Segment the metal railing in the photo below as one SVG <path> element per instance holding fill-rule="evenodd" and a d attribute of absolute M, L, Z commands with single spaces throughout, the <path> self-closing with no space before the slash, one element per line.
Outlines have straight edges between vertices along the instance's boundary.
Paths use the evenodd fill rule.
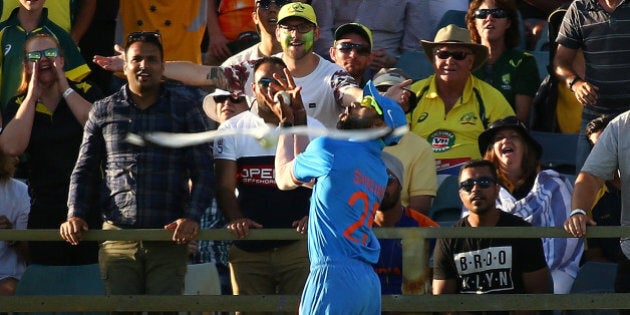
<path fill-rule="evenodd" d="M 147 295 L 113 296 L 63 295 L 65 296 L 22 296 L 0 297 L 0 312 L 98 311 L 283 311 L 294 312 L 299 302 L 299 295 L 233 296 L 221 295 L 173 296 L 151 296 Z M 417 312 L 468 311 L 533 310 L 557 310 L 630 309 L 630 294 L 611 293 L 601 294 L 578 294 L 556 295 L 552 294 L 468 295 L 448 295 L 434 296 L 411 290 L 415 294 L 391 295 L 383 296 L 382 307 L 384 311 Z M 520 227 L 501 227 L 461 228 L 379 228 L 374 230 L 377 236 L 384 239 L 403 239 L 403 277 L 407 282 L 424 276 L 426 258 L 424 245 L 427 238 L 520 238 L 547 237 L 570 237 L 562 228 Z M 92 230 L 84 234 L 84 240 L 169 240 L 173 232 L 161 230 L 124 230 L 114 231 Z M 61 240 L 57 230 L 0 230 L 0 240 Z M 248 240 L 288 240 L 306 238 L 291 229 L 262 229 L 251 231 Z M 588 237 L 611 237 L 630 236 L 630 227 L 592 227 L 588 229 Z M 226 230 L 203 230 L 197 239 L 230 240 L 235 238 Z"/>

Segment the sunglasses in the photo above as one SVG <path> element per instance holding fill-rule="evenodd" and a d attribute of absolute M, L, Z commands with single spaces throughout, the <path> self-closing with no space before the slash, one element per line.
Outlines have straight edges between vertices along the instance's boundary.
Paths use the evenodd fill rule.
<path fill-rule="evenodd" d="M 40 59 L 44 57 L 49 58 L 54 58 L 59 56 L 59 52 L 58 48 L 49 48 L 44 50 L 27 52 L 25 58 L 27 61 L 32 62 L 36 62 L 40 60 Z"/>
<path fill-rule="evenodd" d="M 268 88 L 271 83 L 278 85 L 280 85 L 279 81 L 276 80 L 276 79 L 265 77 L 264 77 L 260 79 L 259 80 L 257 83 L 258 86 L 264 88 Z"/>
<path fill-rule="evenodd" d="M 148 42 L 157 42 L 161 44 L 161 36 L 158 32 L 140 31 L 138 32 L 132 32 L 128 34 L 127 45 L 137 41 Z"/>
<path fill-rule="evenodd" d="M 343 42 L 336 45 L 335 48 L 345 54 L 349 54 L 353 49 L 357 54 L 364 56 L 368 56 L 371 52 L 371 48 L 367 45 L 359 44 L 347 42 Z"/>
<path fill-rule="evenodd" d="M 479 9 L 474 12 L 474 17 L 477 19 L 485 19 L 490 15 L 495 18 L 506 18 L 508 17 L 508 13 L 506 10 L 502 9 Z"/>
<path fill-rule="evenodd" d="M 441 50 L 436 50 L 435 52 L 435 56 L 436 56 L 440 59 L 447 59 L 451 57 L 455 59 L 460 61 L 465 59 L 469 54 L 468 52 L 458 51 L 452 51 L 454 52 Z"/>
<path fill-rule="evenodd" d="M 302 24 L 294 25 L 285 25 L 283 24 L 276 26 L 283 30 L 287 32 L 291 32 L 296 31 L 299 33 L 304 34 L 309 32 L 314 29 L 314 25 L 310 23 L 300 23 Z"/>
<path fill-rule="evenodd" d="M 467 192 L 471 192 L 474 186 L 478 184 L 479 188 L 486 189 L 488 188 L 496 182 L 493 178 L 485 176 L 481 177 L 468 179 L 459 183 L 459 189 L 461 189 Z"/>
<path fill-rule="evenodd" d="M 280 8 L 286 4 L 293 2 L 290 0 L 259 0 L 255 2 L 257 3 L 260 8 L 267 10 L 271 7 L 271 3 L 273 2 L 279 8 Z"/>
<path fill-rule="evenodd" d="M 221 95 L 217 96 L 213 96 L 214 101 L 217 103 L 222 103 L 229 99 L 231 103 L 239 103 L 245 100 L 245 97 L 242 96 L 238 97 L 234 97 L 231 95 Z"/>
<path fill-rule="evenodd" d="M 360 105 L 363 107 L 370 107 L 374 108 L 377 113 L 381 116 L 383 115 L 383 113 L 382 109 L 378 104 L 375 99 L 371 96 L 366 96 L 361 100 Z"/>

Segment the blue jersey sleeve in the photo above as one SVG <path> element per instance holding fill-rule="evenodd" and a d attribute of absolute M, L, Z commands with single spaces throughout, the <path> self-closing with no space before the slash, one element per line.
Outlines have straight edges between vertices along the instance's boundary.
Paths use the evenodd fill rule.
<path fill-rule="evenodd" d="M 334 156 L 329 150 L 325 148 L 325 138 L 320 137 L 312 141 L 307 147 L 305 151 L 296 157 L 293 170 L 294 175 L 296 179 L 302 182 L 308 182 L 315 178 L 328 174 L 332 166 Z"/>

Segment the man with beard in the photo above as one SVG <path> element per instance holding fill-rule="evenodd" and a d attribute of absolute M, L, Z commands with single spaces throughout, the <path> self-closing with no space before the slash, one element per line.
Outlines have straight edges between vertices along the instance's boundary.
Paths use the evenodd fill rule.
<path fill-rule="evenodd" d="M 384 197 L 374 217 L 374 226 L 379 227 L 439 227 L 439 225 L 428 217 L 415 210 L 409 208 L 402 205 L 401 197 L 404 169 L 402 162 L 395 156 L 384 151 L 381 156 L 387 168 L 388 179 Z M 381 253 L 378 262 L 374 268 L 379 277 L 381 284 L 381 294 L 385 295 L 409 293 L 411 287 L 413 292 L 424 292 L 426 278 L 429 274 L 429 264 L 428 259 L 430 251 L 428 245 L 424 254 L 425 262 L 426 269 L 423 277 L 403 283 L 402 270 L 402 244 L 400 239 L 379 239 Z"/>
<path fill-rule="evenodd" d="M 343 140 L 321 137 L 309 142 L 302 136 L 284 135 L 280 137 L 275 159 L 276 181 L 279 188 L 285 190 L 296 189 L 301 186 L 313 187 L 308 227 L 308 247 L 311 264 L 311 270 L 301 299 L 300 314 L 380 314 L 380 284 L 372 265 L 378 261 L 380 246 L 372 230 L 373 217 L 384 195 L 388 176 L 380 155 L 384 146 L 396 143 L 401 138 L 395 134 L 388 134 L 380 138 L 363 141 Z M 337 128 L 350 130 L 388 127 L 394 129 L 407 126 L 405 114 L 395 101 L 380 95 L 372 83 L 368 81 L 362 103 L 352 102 L 339 117 Z M 303 124 L 302 119 L 296 119 L 303 115 L 299 107 L 283 108 L 282 113 L 286 124 Z"/>
<path fill-rule="evenodd" d="M 305 240 L 293 240 L 251 241 L 245 240 L 250 229 L 273 228 L 295 228 L 298 233 L 305 234 L 308 220 L 308 212 L 311 190 L 303 187 L 292 191 L 280 191 L 276 185 L 274 178 L 275 147 L 264 147 L 254 138 L 248 135 L 236 135 L 225 137 L 215 142 L 214 146 L 217 183 L 217 198 L 218 206 L 228 220 L 227 228 L 238 238 L 230 248 L 229 261 L 234 295 L 298 294 L 302 292 L 309 270 L 307 244 Z M 258 106 L 258 114 L 246 110 L 220 124 L 219 130 L 230 130 L 258 128 L 265 124 L 279 125 L 281 121 L 272 110 L 274 104 L 272 100 L 278 86 L 274 86 L 274 82 L 281 83 L 274 78 L 285 77 L 286 64 L 279 57 L 263 57 L 254 64 L 254 76 L 255 82 L 252 87 L 255 93 Z M 318 128 L 324 128 L 317 120 L 306 117 L 307 125 Z M 304 106 L 296 99 L 291 102 L 298 106 Z M 286 78 L 284 82 L 291 80 Z M 238 189 L 238 195 L 234 192 Z"/>
<path fill-rule="evenodd" d="M 103 211 L 103 230 L 138 229 L 164 229 L 173 231 L 172 241 L 106 241 L 100 246 L 99 263 L 107 295 L 178 295 L 183 293 L 188 253 L 186 244 L 195 239 L 199 231 L 199 221 L 202 213 L 210 204 L 212 198 L 213 176 L 211 147 L 207 144 L 175 149 L 156 146 L 136 147 L 126 141 L 127 134 L 149 132 L 194 133 L 208 130 L 208 125 L 198 102 L 161 81 L 164 68 L 163 49 L 159 34 L 154 32 L 129 33 L 126 46 L 124 72 L 128 81 L 117 93 L 95 102 L 85 125 L 83 140 L 75 167 L 72 173 L 68 201 L 68 220 L 59 227 L 62 238 L 73 245 L 78 244 L 88 227 L 85 219 L 90 210 L 87 206 L 88 197 L 100 188 Z M 101 176 L 101 160 L 104 167 L 105 185 L 91 185 L 95 176 Z"/>
<path fill-rule="evenodd" d="M 354 78 L 356 83 L 363 88 L 369 78 L 363 77 L 368 66 L 371 62 L 373 58 L 372 49 L 373 43 L 371 31 L 363 25 L 358 23 L 347 23 L 338 27 L 335 32 L 335 40 L 332 47 L 330 47 L 329 52 L 332 61 L 346 70 Z"/>
<path fill-rule="evenodd" d="M 466 238 L 439 239 L 434 252 L 434 270 L 432 286 L 433 295 L 461 293 L 485 294 L 490 293 L 514 293 L 519 294 L 548 293 L 552 291 L 552 280 L 546 263 L 541 240 L 537 238 L 520 238 L 516 239 L 498 238 L 482 239 Z M 470 214 L 455 223 L 454 227 L 527 226 L 532 226 L 520 218 L 496 208 L 495 204 L 500 188 L 497 182 L 497 173 L 493 164 L 485 160 L 471 160 L 463 165 L 459 174 L 459 194 L 464 206 L 469 210 Z"/>

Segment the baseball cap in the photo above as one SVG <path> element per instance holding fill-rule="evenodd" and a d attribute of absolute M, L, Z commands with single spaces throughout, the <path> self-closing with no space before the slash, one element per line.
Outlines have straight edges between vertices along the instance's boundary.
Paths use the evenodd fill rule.
<path fill-rule="evenodd" d="M 366 83 L 362 97 L 371 96 L 381 110 L 382 114 L 380 114 L 387 126 L 393 129 L 398 129 L 396 128 L 407 126 L 407 121 L 406 116 L 401 107 L 397 102 L 390 98 L 381 95 L 376 88 L 371 80 Z M 403 135 L 392 135 L 390 134 L 383 139 L 386 145 L 396 145 Z"/>
<path fill-rule="evenodd" d="M 371 49 L 373 46 L 373 39 L 371 30 L 365 26 L 361 24 L 357 23 L 348 23 L 340 26 L 336 29 L 334 35 L 334 39 L 337 40 L 341 39 L 344 35 L 349 34 L 357 34 L 364 38 L 369 44 Z"/>
<path fill-rule="evenodd" d="M 316 25 L 317 25 L 317 21 L 316 16 L 314 9 L 310 5 L 303 3 L 297 2 L 289 3 L 283 6 L 280 10 L 278 14 L 277 23 L 280 24 L 284 19 L 292 17 L 299 17 L 307 20 Z"/>
<path fill-rule="evenodd" d="M 406 80 L 412 78 L 400 68 L 382 68 L 375 74 L 372 80 L 376 88 L 383 86 L 387 86 L 387 87 L 395 85 L 401 83 Z"/>

